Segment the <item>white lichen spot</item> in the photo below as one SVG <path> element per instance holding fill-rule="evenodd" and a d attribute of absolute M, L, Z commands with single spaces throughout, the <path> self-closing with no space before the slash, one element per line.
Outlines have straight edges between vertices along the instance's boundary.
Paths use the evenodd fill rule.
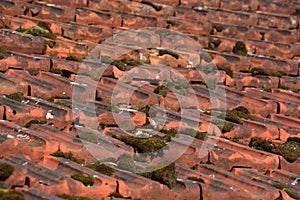
<path fill-rule="evenodd" d="M 46 119 L 53 119 L 54 117 L 55 116 L 51 113 L 52 111 L 50 109 L 46 115 Z"/>

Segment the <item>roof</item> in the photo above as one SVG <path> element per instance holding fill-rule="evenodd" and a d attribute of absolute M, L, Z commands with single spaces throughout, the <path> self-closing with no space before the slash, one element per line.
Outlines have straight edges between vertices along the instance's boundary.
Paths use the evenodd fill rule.
<path fill-rule="evenodd" d="M 0 196 L 16 193 L 28 199 L 66 199 L 77 196 L 93 199 L 129 198 L 134 199 L 242 199 L 300 199 L 300 59 L 299 27 L 300 19 L 300 2 L 293 0 L 245 0 L 239 1 L 215 0 L 211 1 L 179 0 L 164 1 L 128 0 L 1 0 L 0 7 Z"/>

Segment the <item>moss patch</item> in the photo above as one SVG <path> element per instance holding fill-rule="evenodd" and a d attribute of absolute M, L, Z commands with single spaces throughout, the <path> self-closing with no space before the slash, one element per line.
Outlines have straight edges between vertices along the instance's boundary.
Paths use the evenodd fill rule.
<path fill-rule="evenodd" d="M 280 155 L 285 158 L 288 162 L 292 163 L 296 160 L 297 160 L 300 155 L 300 143 L 296 141 L 293 141 L 293 139 L 288 139 L 285 143 L 278 145 L 280 146 L 275 146 L 273 142 L 268 140 L 263 139 L 258 137 L 253 137 L 255 138 L 252 138 L 249 144 L 249 146 L 256 149 L 261 150 L 279 155 Z"/>
<path fill-rule="evenodd" d="M 161 166 L 156 167 L 156 168 L 149 172 L 138 174 L 140 175 L 150 179 L 153 180 L 157 181 L 167 186 L 171 189 L 175 186 L 177 178 L 177 174 L 175 170 L 175 163 L 171 163 L 171 164 L 162 168 L 159 167 Z"/>
<path fill-rule="evenodd" d="M 137 168 L 137 167 L 134 160 L 130 155 L 124 154 L 120 156 L 117 161 L 118 167 L 125 170 L 135 172 Z"/>
<path fill-rule="evenodd" d="M 221 123 L 217 123 L 217 127 L 222 131 L 222 133 L 230 132 L 234 127 L 235 126 L 231 123 L 225 122 L 219 122 Z"/>
<path fill-rule="evenodd" d="M 74 157 L 72 153 L 71 152 L 65 153 L 60 150 L 57 151 L 49 155 L 57 157 L 62 157 L 64 158 L 72 161 L 82 165 L 84 164 L 84 161 L 81 159 Z"/>
<path fill-rule="evenodd" d="M 0 199 L 3 200 L 25 200 L 25 198 L 23 194 L 19 192 L 12 190 L 4 189 L 0 189 Z"/>
<path fill-rule="evenodd" d="M 78 174 L 74 174 L 70 177 L 73 179 L 81 182 L 86 186 L 90 186 L 94 185 L 94 177 L 88 174 L 80 173 L 76 173 Z"/>
<path fill-rule="evenodd" d="M 6 48 L 1 46 L 0 47 L 0 53 L 5 54 L 7 54 L 8 53 Z"/>
<path fill-rule="evenodd" d="M 10 177 L 14 170 L 14 167 L 12 165 L 4 163 L 0 163 L 0 181 L 4 181 L 8 178 Z"/>
<path fill-rule="evenodd" d="M 87 166 L 88 168 L 93 169 L 93 170 L 106 175 L 111 176 L 113 175 L 114 171 L 115 170 L 111 167 L 107 165 L 103 164 L 103 161 L 98 161 L 94 163 Z"/>
<path fill-rule="evenodd" d="M 82 57 L 70 55 L 69 54 L 66 58 L 66 60 L 79 62 L 83 62 L 83 59 L 85 58 Z"/>
<path fill-rule="evenodd" d="M 154 91 L 154 93 L 158 94 L 164 97 L 166 97 L 168 91 L 170 91 L 165 87 L 167 86 L 161 85 L 159 86 L 157 86 Z"/>
<path fill-rule="evenodd" d="M 259 68 L 252 68 L 250 71 L 250 72 L 253 76 L 260 75 L 268 75 L 263 69 Z"/>
<path fill-rule="evenodd" d="M 278 189 L 283 190 L 291 197 L 294 199 L 300 199 L 300 194 L 296 192 L 295 192 L 289 188 L 290 187 L 285 184 L 280 183 L 276 182 L 272 184 L 272 186 Z"/>
<path fill-rule="evenodd" d="M 126 71 L 127 70 L 127 66 L 131 66 L 135 67 L 140 65 L 143 64 L 143 63 L 138 60 L 135 60 L 130 58 L 128 59 L 116 60 L 108 56 L 101 56 L 101 62 L 104 63 L 111 64 L 115 66 L 120 70 L 122 71 Z"/>
<path fill-rule="evenodd" d="M 250 115 L 250 113 L 247 108 L 243 107 L 244 106 L 240 106 L 236 108 L 231 110 L 228 110 L 226 113 L 225 119 L 228 121 L 235 122 L 233 123 L 243 124 L 243 122 L 241 118 L 253 120 L 255 121 L 257 119 L 254 116 Z"/>
<path fill-rule="evenodd" d="M 38 25 L 27 29 L 19 28 L 16 31 L 26 34 L 29 34 L 35 36 L 39 36 L 48 38 L 54 40 L 56 40 L 56 36 L 51 30 L 48 24 L 41 22 Z"/>
<path fill-rule="evenodd" d="M 167 144 L 161 138 L 157 137 L 141 138 L 130 136 L 117 135 L 113 135 L 114 138 L 118 139 L 128 145 L 132 146 L 136 152 L 143 153 L 148 153 L 156 151 L 163 148 Z"/>
<path fill-rule="evenodd" d="M 6 96 L 6 97 L 16 101 L 21 102 L 22 100 L 23 93 L 19 92 L 15 93 L 7 95 Z"/>
<path fill-rule="evenodd" d="M 276 72 L 271 72 L 270 76 L 271 74 L 271 76 L 280 77 L 287 75 L 286 72 L 282 71 L 278 71 Z"/>
<path fill-rule="evenodd" d="M 277 88 L 281 89 L 291 91 L 295 93 L 298 93 L 298 89 L 294 88 L 292 88 L 279 84 L 279 87 Z"/>
<path fill-rule="evenodd" d="M 229 75 L 232 79 L 233 77 L 233 70 L 229 67 L 231 66 L 223 66 L 217 65 L 217 67 L 220 71 L 221 70 L 225 71 L 227 75 Z"/>
<path fill-rule="evenodd" d="M 137 110 L 140 112 L 141 112 L 145 113 L 147 117 L 154 116 L 156 115 L 156 113 L 155 109 L 157 106 L 153 104 L 149 104 L 145 105 L 140 105 L 139 109 Z"/>
<path fill-rule="evenodd" d="M 45 124 L 48 122 L 44 121 L 36 120 L 32 120 L 28 122 L 25 126 L 26 128 L 30 128 L 32 124 Z"/>
<path fill-rule="evenodd" d="M 208 49 L 214 50 L 221 44 L 221 40 L 217 39 L 209 38 L 208 41 Z"/>
<path fill-rule="evenodd" d="M 233 49 L 233 53 L 238 54 L 236 55 L 246 56 L 247 54 L 247 50 L 245 44 L 242 42 L 238 41 L 235 45 Z"/>

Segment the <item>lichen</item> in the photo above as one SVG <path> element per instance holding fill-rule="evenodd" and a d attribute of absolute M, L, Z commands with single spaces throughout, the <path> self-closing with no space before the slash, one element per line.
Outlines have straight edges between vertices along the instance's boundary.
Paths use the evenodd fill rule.
<path fill-rule="evenodd" d="M 94 185 L 95 180 L 94 177 L 88 174 L 82 173 L 76 173 L 78 174 L 74 174 L 70 177 L 73 179 L 81 182 L 86 186 L 90 186 Z"/>
<path fill-rule="evenodd" d="M 4 181 L 8 178 L 10 177 L 14 170 L 14 167 L 12 165 L 4 163 L 0 163 L 0 181 Z"/>

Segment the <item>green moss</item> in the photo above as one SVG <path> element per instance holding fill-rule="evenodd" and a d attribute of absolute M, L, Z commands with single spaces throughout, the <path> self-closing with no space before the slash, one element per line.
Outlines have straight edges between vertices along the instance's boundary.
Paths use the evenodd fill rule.
<path fill-rule="evenodd" d="M 290 88 L 290 87 L 279 84 L 279 87 L 277 88 L 281 89 L 291 91 L 295 93 L 298 93 L 298 89 L 294 88 Z"/>
<path fill-rule="evenodd" d="M 245 44 L 242 42 L 238 41 L 234 47 L 233 49 L 233 53 L 238 54 L 236 55 L 246 56 L 247 54 L 247 50 Z"/>
<path fill-rule="evenodd" d="M 53 68 L 52 67 L 49 71 L 49 72 L 62 75 L 63 74 L 62 70 Z"/>
<path fill-rule="evenodd" d="M 159 56 L 165 55 L 166 54 L 170 55 L 175 58 L 178 59 L 179 58 L 179 54 L 171 50 L 167 49 L 160 49 L 159 52 Z"/>
<path fill-rule="evenodd" d="M 117 161 L 118 167 L 125 170 L 135 172 L 137 168 L 137 167 L 134 160 L 130 155 L 124 154 L 120 156 Z"/>
<path fill-rule="evenodd" d="M 92 200 L 92 199 L 85 197 L 76 196 L 65 194 L 59 194 L 61 195 L 56 195 L 59 197 L 63 199 L 70 200 Z"/>
<path fill-rule="evenodd" d="M 51 48 L 53 48 L 56 44 L 56 42 L 54 42 L 56 41 L 46 40 L 44 41 L 46 45 L 47 45 Z"/>
<path fill-rule="evenodd" d="M 66 58 L 66 60 L 79 62 L 83 62 L 83 60 L 84 58 L 76 56 L 70 55 L 69 54 Z"/>
<path fill-rule="evenodd" d="M 167 130 L 165 129 L 161 129 L 163 130 L 159 131 L 165 134 L 164 139 L 165 141 L 170 142 L 172 137 L 175 137 L 177 135 L 178 131 L 176 129 L 172 128 Z"/>
<path fill-rule="evenodd" d="M 161 166 L 159 166 L 151 170 L 150 172 L 142 173 L 140 175 L 145 177 L 159 182 L 167 186 L 171 189 L 175 186 L 177 178 L 177 175 L 175 169 L 175 163 L 172 163 L 167 166 L 161 168 Z"/>
<path fill-rule="evenodd" d="M 35 36 L 39 36 L 48 38 L 54 40 L 56 40 L 56 35 L 54 34 L 53 33 L 50 28 L 46 23 L 39 23 L 38 25 L 27 29 L 19 28 L 16 31 L 26 34 L 29 34 Z"/>
<path fill-rule="evenodd" d="M 148 117 L 153 116 L 157 115 L 156 114 L 155 107 L 157 107 L 156 105 L 152 104 L 148 104 L 146 105 L 140 105 L 140 107 L 138 109 L 139 112 L 141 112 L 145 113 Z"/>
<path fill-rule="evenodd" d="M 121 136 L 113 135 L 113 137 L 122 141 L 126 144 L 131 146 L 135 149 L 134 150 L 140 153 L 148 153 L 156 151 L 162 148 L 166 145 L 162 138 L 155 137 L 143 138 L 139 138 L 131 136 L 127 136 L 119 135 Z"/>
<path fill-rule="evenodd" d="M 280 155 L 285 158 L 288 162 L 292 163 L 300 157 L 300 143 L 293 141 L 288 141 L 284 143 L 279 145 L 280 146 L 275 146 L 272 141 L 270 141 L 257 137 L 253 137 L 255 138 L 252 138 L 249 144 L 249 146 L 256 149 L 265 151 L 276 154 Z"/>
<path fill-rule="evenodd" d="M 166 97 L 168 90 L 169 92 L 168 88 L 165 87 L 167 86 L 161 85 L 159 86 L 157 86 L 154 91 L 154 93 L 158 94 L 164 97 Z"/>
<path fill-rule="evenodd" d="M 78 158 L 74 157 L 72 153 L 71 152 L 65 153 L 60 150 L 57 151 L 49 155 L 57 157 L 62 157 L 64 158 L 72 161 L 82 165 L 84 164 L 84 161 Z"/>
<path fill-rule="evenodd" d="M 187 135 L 189 135 L 196 138 L 196 139 L 203 140 L 203 141 L 206 140 L 207 136 L 207 133 L 206 132 L 202 132 L 192 129 L 185 129 L 180 132 Z"/>
<path fill-rule="evenodd" d="M 204 183 L 205 183 L 203 179 L 198 177 L 193 176 L 189 177 L 186 179 L 199 182 Z"/>
<path fill-rule="evenodd" d="M 273 72 L 270 74 L 271 76 L 280 77 L 287 75 L 286 72 L 282 71 L 276 71 L 278 72 Z"/>
<path fill-rule="evenodd" d="M 8 178 L 9 178 L 12 173 L 13 173 L 14 169 L 14 167 L 12 165 L 4 163 L 0 163 L 0 181 L 4 181 Z"/>
<path fill-rule="evenodd" d="M 23 93 L 19 92 L 15 93 L 7 95 L 6 96 L 6 97 L 16 101 L 21 102 L 22 100 Z"/>
<path fill-rule="evenodd" d="M 227 75 L 229 75 L 232 79 L 233 77 L 233 70 L 229 67 L 231 66 L 223 66 L 217 65 L 217 67 L 220 71 L 221 70 L 225 71 Z"/>
<path fill-rule="evenodd" d="M 264 83 L 262 87 L 263 91 L 267 92 L 271 92 L 272 91 L 270 87 L 266 84 L 265 85 Z"/>
<path fill-rule="evenodd" d="M 6 48 L 1 46 L 0 47 L 0 53 L 5 54 L 7 54 L 8 53 Z"/>
<path fill-rule="evenodd" d="M 208 38 L 208 49 L 214 50 L 221 44 L 221 40 L 218 39 Z"/>
<path fill-rule="evenodd" d="M 108 56 L 101 56 L 101 62 L 104 63 L 111 64 L 115 66 L 119 69 L 123 71 L 126 71 L 127 70 L 127 66 L 134 66 L 132 67 L 138 66 L 142 64 L 143 63 L 137 60 L 131 59 L 114 60 L 113 58 L 112 58 Z"/>
<path fill-rule="evenodd" d="M 66 107 L 71 108 L 72 108 L 72 105 L 70 103 L 64 102 L 54 102 L 55 104 Z"/>
<path fill-rule="evenodd" d="M 300 199 L 300 194 L 293 191 L 285 184 L 280 183 L 276 182 L 272 184 L 272 186 L 278 189 L 283 190 L 291 197 L 295 199 Z"/>
<path fill-rule="evenodd" d="M 102 163 L 106 161 L 98 161 L 94 163 L 87 166 L 88 168 L 93 169 L 93 170 L 106 175 L 111 176 L 113 175 L 114 171 L 115 170 L 111 167 L 105 164 Z M 107 160 L 106 162 L 108 162 Z"/>
<path fill-rule="evenodd" d="M 267 75 L 267 74 L 263 69 L 259 68 L 252 68 L 250 71 L 250 72 L 253 76 L 260 75 Z"/>
<path fill-rule="evenodd" d="M 225 122 L 221 122 L 217 124 L 217 126 L 222 132 L 223 133 L 229 132 L 233 129 L 234 125 L 231 123 Z"/>
<path fill-rule="evenodd" d="M 140 65 L 143 63 L 139 61 L 138 60 L 130 59 L 122 59 L 121 61 L 126 65 L 135 67 Z"/>
<path fill-rule="evenodd" d="M 228 110 L 226 113 L 225 119 L 228 121 L 235 122 L 233 123 L 243 124 L 243 122 L 241 118 L 248 119 L 255 121 L 257 119 L 253 116 L 251 116 L 247 108 L 243 107 L 244 106 L 240 106 L 236 108 L 231 110 Z"/>
<path fill-rule="evenodd" d="M 299 144 L 300 146 L 300 138 L 298 137 L 289 137 L 287 140 L 287 142 L 295 142 Z"/>
<path fill-rule="evenodd" d="M 24 195 L 19 192 L 12 190 L 4 189 L 0 189 L 0 199 L 3 200 L 25 200 L 25 199 Z"/>
<path fill-rule="evenodd" d="M 126 64 L 124 62 L 116 60 L 114 60 L 111 64 L 115 66 L 120 70 L 122 71 L 126 71 L 127 69 Z"/>
<path fill-rule="evenodd" d="M 23 127 L 30 128 L 32 124 L 45 124 L 48 122 L 44 121 L 36 120 L 32 120 L 30 121 Z"/>
<path fill-rule="evenodd" d="M 272 141 L 270 141 L 263 139 L 259 137 L 254 137 L 250 139 L 249 147 L 250 147 L 260 150 L 266 151 L 268 152 L 272 152 L 272 151 L 275 147 L 275 146 Z"/>
<path fill-rule="evenodd" d="M 94 181 L 95 181 L 94 177 L 88 174 L 80 173 L 76 173 L 78 174 L 74 174 L 70 177 L 73 179 L 81 182 L 86 186 L 90 186 L 94 185 Z"/>

